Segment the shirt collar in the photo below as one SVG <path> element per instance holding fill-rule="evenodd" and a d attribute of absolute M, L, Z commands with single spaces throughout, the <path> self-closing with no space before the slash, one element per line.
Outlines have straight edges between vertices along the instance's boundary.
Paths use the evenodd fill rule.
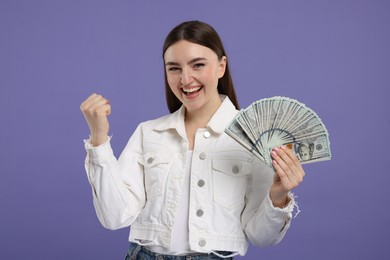
<path fill-rule="evenodd" d="M 218 109 L 214 114 L 209 122 L 208 121 L 207 127 L 213 131 L 218 134 L 222 134 L 227 126 L 238 112 L 233 104 L 230 100 L 226 95 L 220 95 L 222 103 Z M 155 128 L 155 130 L 160 131 L 171 129 L 175 129 L 181 134 L 185 135 L 184 118 L 185 109 L 183 104 L 178 110 L 171 114 L 166 117 L 166 120 L 164 120 L 159 124 Z"/>
<path fill-rule="evenodd" d="M 238 112 L 233 104 L 228 97 L 224 95 L 220 95 L 222 102 L 220 106 L 217 111 L 216 111 L 207 125 L 210 129 L 216 133 L 221 134 L 223 133 L 225 129 L 232 120 L 234 117 Z"/>

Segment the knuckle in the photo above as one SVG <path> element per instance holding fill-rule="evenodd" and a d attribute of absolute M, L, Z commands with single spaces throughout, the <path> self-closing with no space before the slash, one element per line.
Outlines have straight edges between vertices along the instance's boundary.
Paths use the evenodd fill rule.
<path fill-rule="evenodd" d="M 290 183 L 291 183 L 291 187 L 293 188 L 297 186 L 298 182 L 295 178 L 293 179 L 292 179 Z"/>
<path fill-rule="evenodd" d="M 97 116 L 106 115 L 106 111 L 108 111 L 103 107 L 99 107 L 99 108 L 95 110 L 95 112 Z"/>
<path fill-rule="evenodd" d="M 92 108 L 89 108 L 88 110 L 88 114 L 94 116 L 97 114 L 97 110 Z"/>
<path fill-rule="evenodd" d="M 288 167 L 291 168 L 295 165 L 293 161 L 292 160 L 288 160 L 287 163 Z"/>
<path fill-rule="evenodd" d="M 95 116 L 98 116 L 100 112 L 100 110 L 99 109 L 95 109 L 92 111 Z"/>
<path fill-rule="evenodd" d="M 288 190 L 292 190 L 294 187 L 292 183 L 289 183 L 285 185 L 285 189 Z"/>

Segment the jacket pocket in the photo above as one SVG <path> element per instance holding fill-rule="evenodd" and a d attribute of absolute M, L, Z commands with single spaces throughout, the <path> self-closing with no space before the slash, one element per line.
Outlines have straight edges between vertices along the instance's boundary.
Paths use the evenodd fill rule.
<path fill-rule="evenodd" d="M 252 159 L 247 158 L 225 157 L 217 157 L 212 159 L 213 175 L 213 188 L 214 202 L 221 205 L 226 208 L 231 209 L 236 207 L 245 203 L 245 196 L 247 185 L 247 175 L 251 173 L 252 167 L 251 163 Z"/>
<path fill-rule="evenodd" d="M 140 158 L 138 162 L 144 166 L 145 185 L 147 200 L 151 200 L 163 194 L 164 189 L 164 185 L 166 181 L 168 174 L 170 168 L 172 163 L 173 158 L 167 155 L 169 154 L 145 152 Z"/>

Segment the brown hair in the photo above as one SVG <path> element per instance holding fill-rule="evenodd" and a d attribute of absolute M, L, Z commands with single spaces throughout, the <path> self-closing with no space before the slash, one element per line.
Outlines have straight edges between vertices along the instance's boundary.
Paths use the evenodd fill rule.
<path fill-rule="evenodd" d="M 209 25 L 203 22 L 197 21 L 187 21 L 176 26 L 166 37 L 163 47 L 163 59 L 166 51 L 169 47 L 180 40 L 184 40 L 204 46 L 209 48 L 215 52 L 220 60 L 223 56 L 227 56 L 220 38 L 217 32 Z M 227 95 L 238 110 L 239 108 L 237 98 L 235 92 L 233 83 L 229 69 L 228 62 L 227 60 L 224 76 L 219 79 L 217 88 L 219 93 Z M 182 104 L 178 98 L 174 94 L 170 88 L 167 79 L 166 71 L 164 65 L 165 88 L 167 105 L 170 112 L 172 113 L 179 109 Z"/>

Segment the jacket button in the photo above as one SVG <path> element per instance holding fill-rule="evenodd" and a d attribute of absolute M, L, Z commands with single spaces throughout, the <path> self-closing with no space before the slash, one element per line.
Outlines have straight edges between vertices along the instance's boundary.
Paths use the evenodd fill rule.
<path fill-rule="evenodd" d="M 201 160 L 205 160 L 206 159 L 206 155 L 203 151 L 202 153 L 200 153 L 199 157 Z"/>
<path fill-rule="evenodd" d="M 209 138 L 211 135 L 209 131 L 205 131 L 203 134 L 204 138 Z"/>
<path fill-rule="evenodd" d="M 199 209 L 200 210 L 197 210 L 196 214 L 199 218 L 200 217 L 204 214 L 203 210 Z"/>
<path fill-rule="evenodd" d="M 201 187 L 203 187 L 205 185 L 205 181 L 202 179 L 201 178 L 198 182 L 198 186 Z"/>
<path fill-rule="evenodd" d="M 200 239 L 198 243 L 200 247 L 204 247 L 206 245 L 206 241 L 203 239 L 201 239 L 201 241 Z"/>
<path fill-rule="evenodd" d="M 232 172 L 235 174 L 239 173 L 239 167 L 236 165 L 235 164 L 232 168 Z"/>
<path fill-rule="evenodd" d="M 150 164 L 155 160 L 151 157 L 147 159 L 147 163 Z"/>

